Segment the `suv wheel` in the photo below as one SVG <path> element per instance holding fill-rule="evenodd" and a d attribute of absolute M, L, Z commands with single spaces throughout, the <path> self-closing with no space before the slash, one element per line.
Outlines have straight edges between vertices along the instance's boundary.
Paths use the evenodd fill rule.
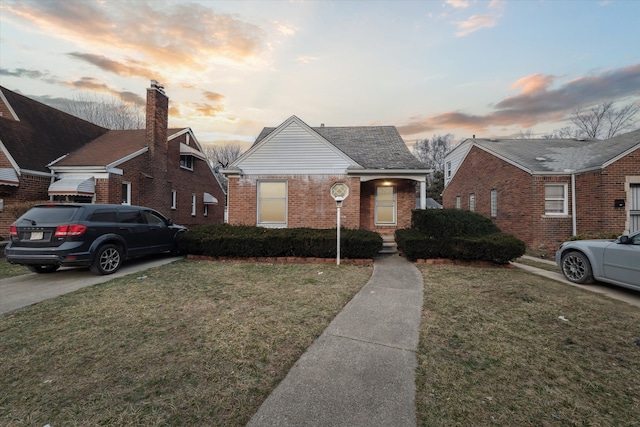
<path fill-rule="evenodd" d="M 58 270 L 59 266 L 60 265 L 28 265 L 27 268 L 31 271 L 35 273 L 43 274 L 46 273 L 52 273 Z"/>
<path fill-rule="evenodd" d="M 96 253 L 95 259 L 89 269 L 95 274 L 106 275 L 116 272 L 120 267 L 122 263 L 122 258 L 121 249 L 117 246 L 113 244 L 108 244 L 100 247 Z"/>

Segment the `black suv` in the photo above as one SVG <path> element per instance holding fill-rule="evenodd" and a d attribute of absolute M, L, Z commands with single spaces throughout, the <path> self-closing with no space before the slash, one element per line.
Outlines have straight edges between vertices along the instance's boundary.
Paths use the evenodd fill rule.
<path fill-rule="evenodd" d="M 41 204 L 35 206 L 15 221 L 10 227 L 10 241 L 5 250 L 6 259 L 11 263 L 25 265 L 32 271 L 39 273 L 55 272 L 60 266 L 89 266 L 93 273 L 104 275 L 114 273 L 126 258 L 168 251 L 176 252 L 176 238 L 179 233 L 186 231 L 185 227 L 177 225 L 153 209 L 135 206 L 99 204 Z"/>

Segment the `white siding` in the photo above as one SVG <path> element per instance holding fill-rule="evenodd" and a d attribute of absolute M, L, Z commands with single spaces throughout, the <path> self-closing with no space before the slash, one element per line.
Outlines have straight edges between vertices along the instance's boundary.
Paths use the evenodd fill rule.
<path fill-rule="evenodd" d="M 473 140 L 471 139 L 467 139 L 461 143 L 450 152 L 445 158 L 445 188 L 451 180 L 455 175 L 462 162 L 471 148 Z M 447 170 L 446 166 L 447 162 L 451 162 L 451 175 L 447 177 Z"/>
<path fill-rule="evenodd" d="M 249 156 L 237 164 L 244 174 L 343 174 L 347 168 L 355 163 L 331 144 L 322 139 L 318 134 L 305 128 L 295 121 L 293 121 L 285 128 L 273 130 L 276 134 L 268 135 L 254 150 Z"/>

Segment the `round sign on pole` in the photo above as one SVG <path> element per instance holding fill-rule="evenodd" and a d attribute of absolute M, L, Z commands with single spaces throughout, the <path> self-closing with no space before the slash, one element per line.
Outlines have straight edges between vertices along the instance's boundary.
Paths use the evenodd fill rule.
<path fill-rule="evenodd" d="M 342 198 L 343 201 L 349 194 L 349 189 L 347 185 L 344 183 L 339 182 L 332 185 L 330 193 L 334 199 L 338 198 Z"/>
<path fill-rule="evenodd" d="M 336 263 L 339 267 L 340 263 L 340 224 L 341 220 L 340 209 L 344 200 L 349 194 L 349 189 L 347 185 L 343 183 L 335 183 L 331 188 L 330 194 L 336 202 L 337 212 L 337 248 Z"/>

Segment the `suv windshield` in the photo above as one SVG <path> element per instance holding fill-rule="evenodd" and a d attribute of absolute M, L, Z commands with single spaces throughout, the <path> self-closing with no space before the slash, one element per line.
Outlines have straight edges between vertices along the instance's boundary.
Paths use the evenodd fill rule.
<path fill-rule="evenodd" d="M 38 224 L 47 223 L 65 223 L 71 221 L 80 207 L 74 206 L 36 206 L 20 217 L 18 221 L 25 221 Z"/>

